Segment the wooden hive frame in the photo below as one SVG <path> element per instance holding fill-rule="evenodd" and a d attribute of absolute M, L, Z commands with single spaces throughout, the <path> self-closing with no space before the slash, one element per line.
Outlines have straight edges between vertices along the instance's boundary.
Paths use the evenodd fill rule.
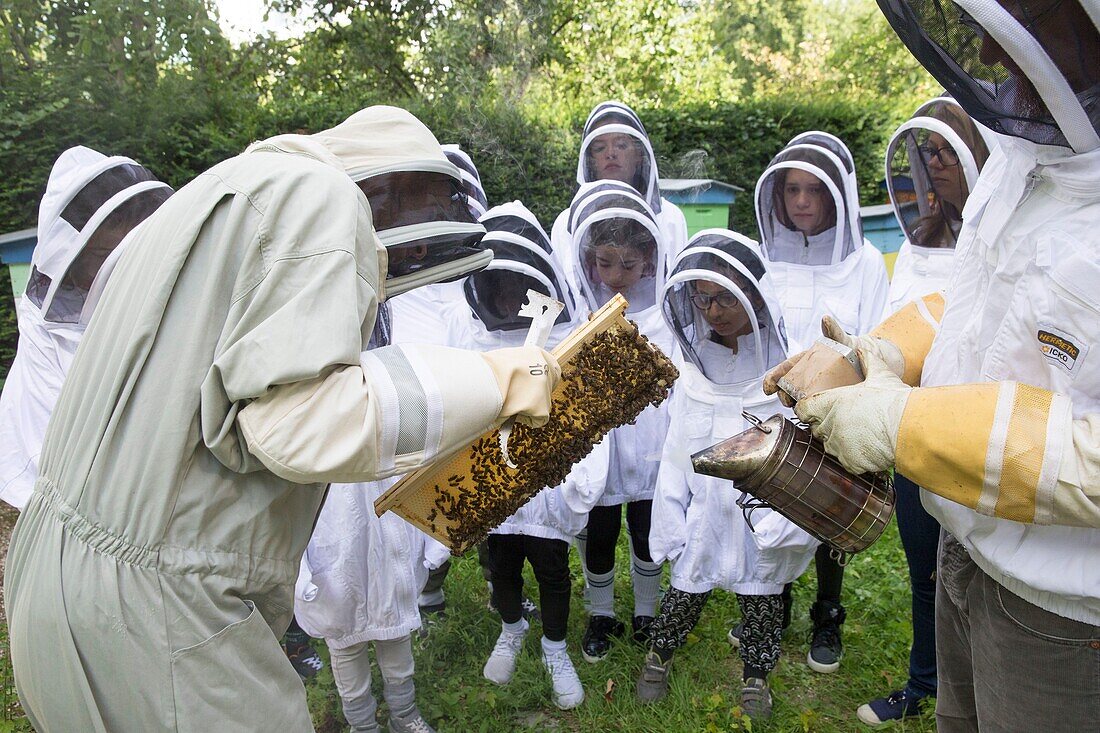
<path fill-rule="evenodd" d="M 387 511 L 393 511 L 449 548 L 455 554 L 460 554 L 482 538 L 483 531 L 475 538 L 461 527 L 461 521 L 447 518 L 439 509 L 442 503 L 455 502 L 462 492 L 477 492 L 484 483 L 471 478 L 480 469 L 483 476 L 487 441 L 499 446 L 497 430 L 487 432 L 464 448 L 406 475 L 375 501 L 375 511 L 380 516 Z M 636 333 L 636 327 L 624 317 L 627 301 L 620 295 L 616 295 L 584 324 L 567 336 L 552 352 L 562 368 L 562 378 L 554 392 L 550 420 L 577 420 L 564 397 L 568 382 L 579 379 L 579 373 L 570 366 L 577 354 L 598 335 L 618 329 L 625 333 Z M 492 451 L 493 474 L 502 478 L 501 485 L 518 476 L 526 463 L 536 459 L 524 454 L 538 452 L 525 447 L 538 441 L 516 441 L 514 432 L 509 451 L 519 470 L 508 467 L 498 447 Z M 665 364 L 671 375 L 668 386 L 675 377 L 675 370 L 659 350 L 649 344 L 656 359 Z M 520 506 L 540 490 L 541 486 L 525 493 Z M 508 487 L 513 502 L 520 492 L 519 487 Z M 531 429 L 529 435 L 537 438 L 539 429 Z M 483 453 L 479 458 L 475 453 L 475 446 Z M 517 434 L 523 426 L 516 425 Z"/>

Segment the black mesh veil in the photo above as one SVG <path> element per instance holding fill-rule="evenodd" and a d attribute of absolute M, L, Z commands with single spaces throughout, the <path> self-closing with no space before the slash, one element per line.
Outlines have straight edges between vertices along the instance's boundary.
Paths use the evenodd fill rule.
<path fill-rule="evenodd" d="M 886 178 L 891 202 L 908 241 L 914 246 L 930 248 L 954 248 L 962 222 L 962 209 L 990 152 L 976 125 L 952 99 L 941 98 L 922 105 L 915 116 L 901 125 L 888 144 L 886 159 Z"/>
<path fill-rule="evenodd" d="M 1089 11 L 1077 0 L 877 0 L 890 24 L 915 56 L 971 116 L 994 131 L 1040 143 L 1071 147 L 1079 153 L 1100 147 L 1100 15 L 1095 0 L 1087 0 Z"/>
<path fill-rule="evenodd" d="M 517 201 L 490 210 L 481 220 L 487 231 L 482 243 L 495 254 L 493 261 L 483 270 L 468 277 L 464 284 L 465 297 L 476 317 L 491 331 L 508 331 L 528 328 L 532 320 L 518 315 L 519 308 L 527 301 L 527 290 L 533 290 L 566 304 L 556 323 L 567 323 L 572 320 L 575 310 L 572 293 L 558 264 L 551 253 L 549 239 L 532 214 Z"/>
<path fill-rule="evenodd" d="M 60 323 L 76 323 L 80 321 L 85 302 L 102 265 L 128 234 L 161 206 L 174 192 L 167 185 L 153 179 L 141 182 L 101 204 L 100 209 L 85 221 L 86 231 L 80 232 L 84 242 L 56 285 L 53 294 L 44 305 L 46 321 Z"/>

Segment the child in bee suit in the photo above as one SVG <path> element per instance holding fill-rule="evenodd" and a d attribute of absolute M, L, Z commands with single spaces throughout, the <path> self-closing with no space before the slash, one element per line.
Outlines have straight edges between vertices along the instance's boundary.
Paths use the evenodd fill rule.
<path fill-rule="evenodd" d="M 122 249 L 124 238 L 172 195 L 172 189 L 134 161 L 123 156 L 107 156 L 81 145 L 65 150 L 54 163 L 41 202 L 32 268 L 26 291 L 16 304 L 20 333 L 18 349 L 0 398 L 0 498 L 20 510 L 26 505 L 38 475 L 38 462 L 46 427 L 77 348 Z"/>
<path fill-rule="evenodd" d="M 595 664 L 609 652 L 611 636 L 622 636 L 626 626 L 614 617 L 614 592 L 615 546 L 621 530 L 623 508 L 625 504 L 631 555 L 631 574 L 634 596 L 632 631 L 636 640 L 644 640 L 647 627 L 655 613 L 662 566 L 652 561 L 648 548 L 651 507 L 661 448 L 668 425 L 667 404 L 646 407 L 633 424 L 620 426 L 607 435 L 610 457 L 606 486 L 591 513 L 579 544 L 586 581 L 586 599 L 591 618 L 581 643 L 585 660 Z M 626 316 L 637 324 L 640 332 L 666 354 L 672 350 L 672 338 L 660 314 L 659 297 L 665 276 L 666 242 L 650 208 L 631 186 L 617 181 L 607 180 L 583 185 L 575 197 L 569 213 L 573 235 L 574 266 L 587 307 L 594 312 L 619 293 L 629 301 Z"/>
<path fill-rule="evenodd" d="M 649 546 L 654 561 L 672 561 L 671 583 L 650 630 L 650 645 L 636 691 L 643 703 L 665 697 L 672 658 L 698 620 L 711 591 L 717 587 L 736 593 L 743 620 L 739 649 L 744 666 L 741 708 L 755 720 L 769 717 L 772 699 L 766 677 L 778 661 L 783 618 L 782 589 L 805 570 L 819 542 L 771 509 L 754 509 L 750 526 L 737 503 L 741 494 L 730 482 L 693 473 L 690 455 L 751 427 L 743 412 L 765 419 L 775 413 L 790 414 L 775 397 L 765 396 L 760 386 L 766 370 L 786 359 L 786 343 L 778 303 L 767 269 L 755 242 L 728 230 L 712 229 L 697 233 L 679 256 L 663 292 L 662 313 L 680 348 L 680 376 L 669 405 L 670 424 L 658 476 Z"/>
<path fill-rule="evenodd" d="M 577 464 L 561 486 L 544 488 L 491 533 L 484 544 L 493 576 L 492 596 L 502 619 L 502 630 L 482 672 L 489 681 L 504 685 L 511 681 L 529 624 L 524 614 L 522 568 L 526 558 L 537 577 L 543 633 L 541 641 L 542 659 L 552 679 L 554 704 L 567 710 L 583 703 L 584 691 L 565 646 L 571 582 L 568 563 L 569 544 L 582 528 L 604 482 L 607 462 L 606 446 L 602 442 L 588 457 Z M 524 343 L 532 320 L 518 314 L 530 289 L 564 304 L 545 345 L 550 349 L 584 321 L 576 299 L 550 249 L 549 239 L 533 214 L 517 201 L 493 208 L 480 220 L 488 232 L 482 243 L 494 252 L 494 259 L 486 269 L 465 280 L 463 304 L 448 315 L 452 346 L 482 351 Z"/>
<path fill-rule="evenodd" d="M 792 353 L 808 347 L 820 337 L 821 316 L 830 315 L 852 332 L 866 333 L 878 322 L 886 301 L 888 284 L 883 255 L 863 237 L 853 163 L 847 147 L 836 137 L 815 131 L 799 135 L 773 159 L 757 183 L 755 197 L 762 251 L 768 260 L 783 314 Z M 841 603 L 843 568 L 826 547 L 821 548 L 815 561 L 819 592 L 810 613 L 814 628 L 806 663 L 815 671 L 829 674 L 838 670 L 843 652 L 841 628 L 847 614 Z M 730 640 L 736 640 L 737 628 L 730 631 Z"/>

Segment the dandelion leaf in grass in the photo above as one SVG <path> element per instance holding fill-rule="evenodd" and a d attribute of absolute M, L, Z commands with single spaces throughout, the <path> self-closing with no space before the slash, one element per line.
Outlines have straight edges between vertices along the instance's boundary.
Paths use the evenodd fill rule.
<path fill-rule="evenodd" d="M 562 368 L 562 378 L 554 393 L 548 424 L 539 428 L 516 424 L 507 445 L 516 469 L 506 465 L 495 429 L 487 433 L 462 451 L 406 476 L 375 502 L 376 512 L 393 511 L 446 545 L 456 556 L 477 543 L 542 489 L 560 485 L 571 470 L 611 429 L 634 421 L 646 407 L 664 402 L 678 374 L 671 361 L 623 316 L 627 302 L 618 295 L 553 350 Z"/>

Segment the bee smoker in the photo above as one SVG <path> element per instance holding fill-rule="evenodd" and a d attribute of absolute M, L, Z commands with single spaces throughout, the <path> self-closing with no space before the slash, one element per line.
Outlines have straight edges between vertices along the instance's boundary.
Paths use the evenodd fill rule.
<path fill-rule="evenodd" d="M 895 495 L 890 476 L 886 474 L 853 475 L 826 453 L 820 441 L 814 439 L 807 428 L 777 414 L 762 422 L 753 415 L 743 413 L 754 427 L 693 455 L 692 462 L 697 473 L 730 480 L 740 489 L 756 499 L 738 502 L 749 513 L 757 507 L 770 507 L 841 554 L 855 554 L 867 548 L 881 536 L 894 511 Z"/>

